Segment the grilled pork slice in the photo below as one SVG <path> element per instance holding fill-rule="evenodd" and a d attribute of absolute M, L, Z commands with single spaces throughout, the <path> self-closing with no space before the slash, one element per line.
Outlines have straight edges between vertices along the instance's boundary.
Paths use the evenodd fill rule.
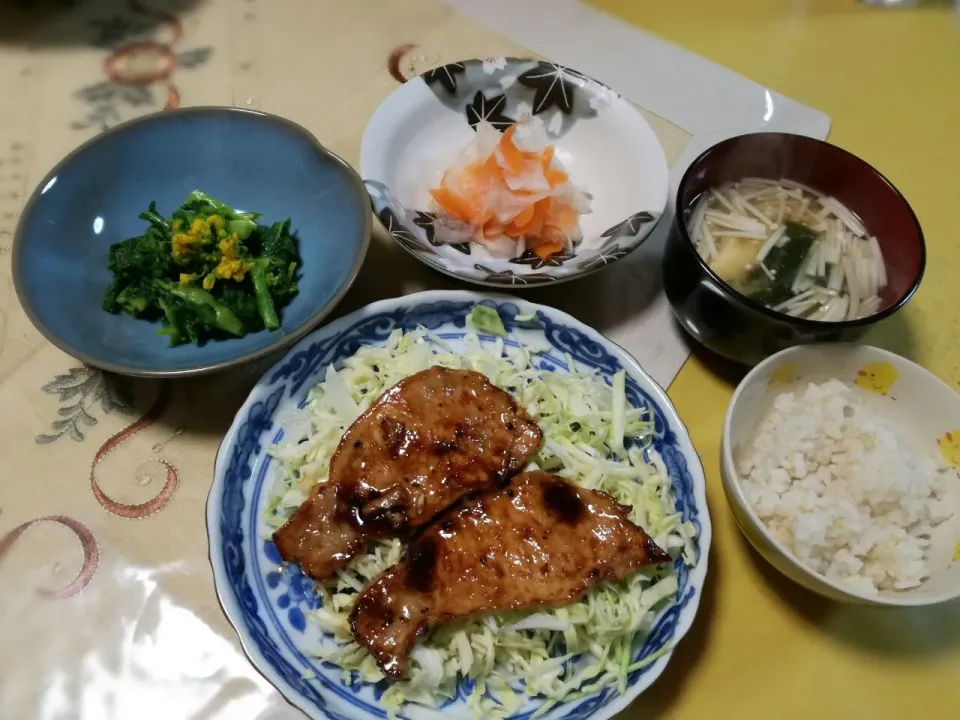
<path fill-rule="evenodd" d="M 671 561 L 643 530 L 628 519 L 629 510 L 604 493 L 580 488 L 554 475 L 534 471 L 517 476 L 508 487 L 484 493 L 443 516 L 411 542 L 404 560 L 381 575 L 359 595 L 350 619 L 354 639 L 369 650 L 388 677 L 399 678 L 405 674 L 409 654 L 418 638 L 435 626 L 476 614 L 573 603 L 598 582 L 623 580 L 645 565 Z"/>
<path fill-rule="evenodd" d="M 307 499 L 273 537 L 283 559 L 301 564 L 304 573 L 318 580 L 330 576 L 362 550 L 368 538 L 398 536 L 423 525 L 465 495 L 503 483 L 522 468 L 541 446 L 542 431 L 513 398 L 477 372 L 434 367 L 410 376 L 386 391 L 345 433 L 331 461 L 328 483 L 315 486 Z"/>

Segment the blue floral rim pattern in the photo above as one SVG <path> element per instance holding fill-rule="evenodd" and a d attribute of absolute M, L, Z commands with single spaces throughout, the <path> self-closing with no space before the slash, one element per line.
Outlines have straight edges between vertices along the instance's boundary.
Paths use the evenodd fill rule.
<path fill-rule="evenodd" d="M 305 656 L 290 633 L 306 629 L 304 612 L 320 605 L 308 579 L 287 566 L 281 573 L 275 548 L 256 534 L 267 463 L 257 464 L 267 446 L 283 435 L 275 418 L 281 406 L 300 404 L 331 362 L 335 367 L 365 345 L 382 345 L 394 330 L 410 331 L 420 327 L 463 335 L 466 318 L 478 301 L 497 309 L 509 333 L 517 327 L 516 316 L 538 306 L 468 293 L 425 293 L 395 301 L 387 301 L 348 316 L 306 338 L 261 380 L 238 415 L 218 457 L 216 477 L 207 509 L 211 533 L 211 557 L 220 596 L 251 657 L 270 680 L 287 687 L 286 695 L 299 704 L 306 703 L 333 720 L 350 717 L 387 717 L 377 702 L 385 687 L 341 680 L 339 669 Z M 674 602 L 659 614 L 642 645 L 634 649 L 635 663 L 679 640 L 688 627 L 700 596 L 711 529 L 703 497 L 702 472 L 682 426 L 662 407 L 667 401 L 651 381 L 646 381 L 659 397 L 655 398 L 638 382 L 636 366 L 624 365 L 611 344 L 580 329 L 575 321 L 562 322 L 563 314 L 542 307 L 537 313 L 545 340 L 556 350 L 546 357 L 549 369 L 566 370 L 563 358 L 568 353 L 579 367 L 596 369 L 608 379 L 620 369 L 627 369 L 626 393 L 631 406 L 652 408 L 655 426 L 654 446 L 666 465 L 680 514 L 697 529 L 698 564 L 691 569 L 678 562 L 678 591 Z M 545 717 L 575 720 L 612 714 L 620 696 L 610 689 L 558 707 Z M 631 673 L 629 686 L 650 684 L 667 660 L 663 658 Z M 512 718 L 528 720 L 533 711 L 527 708 Z M 700 488 L 690 471 L 695 466 Z M 472 299 L 417 299 L 429 297 Z"/>

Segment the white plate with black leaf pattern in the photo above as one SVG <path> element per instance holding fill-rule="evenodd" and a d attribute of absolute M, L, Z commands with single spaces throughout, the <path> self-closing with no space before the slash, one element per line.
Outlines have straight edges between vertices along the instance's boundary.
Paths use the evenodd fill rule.
<path fill-rule="evenodd" d="M 631 103 L 610 88 L 574 70 L 544 61 L 501 57 L 451 63 L 429 71 L 400 86 L 381 103 L 369 121 L 362 139 L 360 169 L 377 217 L 394 240 L 421 261 L 453 277 L 485 286 L 536 286 L 574 279 L 602 269 L 636 249 L 654 228 L 666 208 L 669 186 L 668 167 L 662 146 L 650 125 Z M 591 212 L 581 217 L 582 241 L 544 261 L 529 250 L 512 259 L 495 258 L 482 246 L 474 243 L 442 244 L 435 241 L 429 189 L 438 186 L 443 173 L 469 142 L 481 118 L 501 131 L 518 121 L 541 123 L 574 184 L 592 195 Z"/>

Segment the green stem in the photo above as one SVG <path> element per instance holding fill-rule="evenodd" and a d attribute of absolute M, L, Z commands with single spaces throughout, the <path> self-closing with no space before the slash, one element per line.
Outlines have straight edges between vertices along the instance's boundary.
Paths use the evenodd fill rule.
<path fill-rule="evenodd" d="M 169 239 L 172 231 L 171 226 L 168 220 L 159 214 L 156 210 L 156 203 L 151 203 L 148 210 L 143 212 L 138 217 L 149 222 L 155 227 L 162 231 L 167 239 Z"/>
<path fill-rule="evenodd" d="M 225 305 L 217 300 L 208 292 L 200 288 L 161 282 L 161 286 L 174 296 L 191 305 L 205 322 L 227 333 L 241 338 L 245 333 L 245 329 L 241 320 Z"/>
<path fill-rule="evenodd" d="M 158 334 L 169 336 L 171 346 L 177 346 L 187 341 L 187 337 L 182 332 L 178 323 L 175 310 L 164 297 L 160 297 L 158 302 L 165 315 L 165 323 L 163 328 L 158 330 Z"/>
<path fill-rule="evenodd" d="M 267 279 L 267 269 L 268 263 L 261 260 L 255 260 L 251 267 L 251 277 L 253 282 L 258 309 L 266 328 L 272 330 L 280 328 L 280 323 Z"/>

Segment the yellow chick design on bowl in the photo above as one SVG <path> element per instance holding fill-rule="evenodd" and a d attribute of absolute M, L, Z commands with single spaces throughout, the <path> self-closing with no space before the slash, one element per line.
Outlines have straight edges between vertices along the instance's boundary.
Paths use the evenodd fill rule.
<path fill-rule="evenodd" d="M 868 364 L 857 372 L 857 376 L 855 380 L 856 385 L 868 391 L 883 395 L 887 394 L 898 378 L 898 373 L 895 367 L 889 363 L 880 361 Z"/>
<path fill-rule="evenodd" d="M 796 363 L 791 361 L 787 361 L 777 366 L 770 376 L 768 383 L 768 389 L 775 389 L 781 386 L 787 386 L 795 382 L 798 378 L 798 371 Z"/>
<path fill-rule="evenodd" d="M 960 468 L 960 429 L 952 432 L 948 432 L 938 438 L 937 443 L 941 453 L 944 459 L 948 465 L 954 468 Z"/>

